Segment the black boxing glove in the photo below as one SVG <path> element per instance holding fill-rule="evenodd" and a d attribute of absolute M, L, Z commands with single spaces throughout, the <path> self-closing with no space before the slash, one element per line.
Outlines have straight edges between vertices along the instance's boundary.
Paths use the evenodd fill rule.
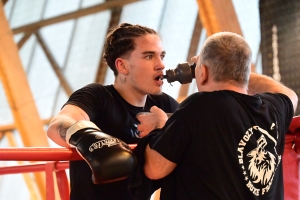
<path fill-rule="evenodd" d="M 102 132 L 92 121 L 78 121 L 74 124 L 67 130 L 66 137 L 66 141 L 71 147 L 75 147 L 77 151 L 81 156 L 88 164 L 92 171 L 92 180 L 94 184 L 108 183 L 124 179 L 128 177 L 131 173 L 135 167 L 136 163 L 136 159 L 132 152 L 131 148 L 125 143 L 119 139 Z"/>

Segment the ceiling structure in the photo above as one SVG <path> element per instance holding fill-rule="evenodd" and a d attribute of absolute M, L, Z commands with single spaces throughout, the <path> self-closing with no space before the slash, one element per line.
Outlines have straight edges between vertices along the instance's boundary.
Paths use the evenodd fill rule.
<path fill-rule="evenodd" d="M 23 141 L 25 146 L 37 146 L 48 144 L 40 138 L 36 138 L 41 131 L 42 124 L 47 124 L 53 115 L 58 111 L 57 107 L 53 107 L 50 115 L 43 119 L 40 119 L 40 111 L 36 104 L 35 99 L 31 86 L 31 82 L 38 84 L 37 80 L 28 80 L 31 72 L 29 68 L 35 68 L 29 65 L 24 66 L 24 61 L 17 51 L 21 50 L 31 38 L 35 39 L 35 43 L 40 49 L 46 59 L 41 61 L 46 61 L 53 71 L 59 84 L 58 85 L 67 98 L 76 89 L 85 84 L 79 84 L 80 86 L 72 86 L 67 77 L 64 67 L 60 64 L 55 56 L 56 49 L 51 49 L 51 44 L 47 43 L 47 34 L 42 32 L 44 27 L 51 26 L 65 22 L 74 21 L 87 16 L 96 14 L 105 11 L 110 11 L 106 22 L 106 29 L 102 29 L 104 36 L 110 27 L 121 22 L 122 7 L 131 4 L 140 3 L 141 7 L 143 2 L 136 0 L 111 0 L 102 2 L 98 4 L 62 14 L 57 16 L 51 17 L 27 24 L 27 23 L 14 27 L 10 25 L 5 16 L 4 9 L 2 9 L 1 24 L 2 28 L 1 47 L 3 49 L 1 69 L 1 78 L 7 101 L 12 113 L 13 123 L 4 125 L 0 122 L 1 131 L 10 130 L 17 128 L 22 136 Z M 201 34 L 206 32 L 205 37 L 219 31 L 231 31 L 243 35 L 233 4 L 231 0 L 225 0 L 221 1 L 213 0 L 207 1 L 199 0 L 194 3 L 199 6 L 195 13 L 190 31 L 190 40 L 184 41 L 189 45 L 185 52 L 187 55 L 185 59 L 175 61 L 178 63 L 182 61 L 187 62 L 192 56 L 197 54 Z M 95 73 L 89 73 L 94 75 L 94 80 L 88 80 L 86 83 L 93 81 L 105 84 L 105 77 L 112 75 L 107 72 L 107 66 L 103 60 L 101 51 L 98 50 L 98 65 L 93 69 Z M 179 85 L 177 96 L 172 95 L 179 101 L 185 99 L 189 93 L 189 88 L 190 84 Z M 36 127 L 37 131 L 35 135 L 30 127 Z M 59 29 L 57 27 L 55 35 L 60 35 Z M 163 6 L 167 6 L 168 1 L 165 1 Z M 16 5 L 22 1 L 14 1 Z M 47 76 L 47 74 L 39 74 L 39 76 Z M 3 1 L 4 7 L 7 1 Z M 44 91 L 51 88 L 43 88 Z M 11 48 L 11 52 L 6 50 Z M 34 139 L 30 139 L 33 134 Z M 62 103 L 56 106 L 62 106 Z M 9 28 L 12 27 L 10 33 Z M 66 37 L 62 39 L 70 39 Z M 40 55 L 33 55 L 37 57 Z M 82 36 L 87 37 L 88 35 Z"/>
<path fill-rule="evenodd" d="M 29 3 L 25 0 L 1 0 L 0 8 L 0 126 L 1 146 L 23 146 L 27 147 L 44 146 L 55 146 L 46 136 L 45 131 L 50 120 L 58 111 L 73 91 L 91 82 L 97 82 L 103 84 L 112 84 L 114 77 L 102 58 L 102 49 L 106 33 L 111 26 L 124 22 L 146 25 L 156 30 L 160 33 L 167 52 L 165 61 L 166 69 L 174 69 L 179 62 L 189 62 L 191 57 L 197 54 L 201 45 L 207 36 L 220 31 L 231 31 L 243 35 L 249 42 L 254 53 L 253 62 L 253 70 L 260 71 L 255 65 L 259 65 L 259 41 L 258 2 L 254 1 L 246 6 L 241 0 L 149 0 L 145 1 L 137 0 L 69 0 L 64 1 L 48 0 L 33 0 Z M 163 90 L 172 96 L 180 102 L 190 94 L 196 91 L 195 82 L 182 85 L 176 82 L 171 85 L 165 83 Z M 37 174 L 35 178 L 41 194 L 44 189 L 43 177 Z M 245 11 L 251 9 L 250 15 L 245 15 Z M 0 197 L 3 192 L 1 188 Z M 30 194 L 32 199 L 34 194 Z"/>

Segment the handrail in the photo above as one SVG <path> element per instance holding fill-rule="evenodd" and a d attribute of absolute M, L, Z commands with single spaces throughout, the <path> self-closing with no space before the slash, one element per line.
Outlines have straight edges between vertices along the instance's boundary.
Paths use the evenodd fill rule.
<path fill-rule="evenodd" d="M 0 148 L 0 160 L 15 161 L 61 161 L 78 160 L 82 160 L 81 156 L 77 153 L 76 149 L 72 148 L 58 147 L 59 148 L 43 147 L 7 147 L 3 148 Z M 136 144 L 129 144 L 130 148 L 133 149 L 136 147 Z"/>
<path fill-rule="evenodd" d="M 55 180 L 54 182 L 53 172 L 55 172 L 57 181 L 56 185 L 57 185 L 59 191 L 60 199 L 63 200 L 69 200 L 69 184 L 67 176 L 65 170 L 69 168 L 69 160 L 82 160 L 82 158 L 77 152 L 75 148 L 69 148 L 61 147 L 57 148 L 45 147 L 7 147 L 5 148 L 0 148 L 0 160 L 5 161 L 45 161 L 47 162 L 30 163 L 24 164 L 20 164 L 16 166 L 4 166 L 0 167 L 0 175 L 13 174 L 20 173 L 39 172 L 44 171 L 46 175 L 46 199 L 51 200 L 55 199 L 54 190 Z M 131 149 L 135 148 L 137 144 L 129 145 Z"/>
<path fill-rule="evenodd" d="M 43 163 L 34 163 L 24 164 L 16 166 L 10 166 L 0 167 L 0 175 L 19 173 L 36 172 L 41 171 L 45 171 L 46 175 L 46 185 L 47 189 L 46 192 L 47 200 L 51 200 L 55 199 L 54 194 L 54 185 L 53 172 L 56 172 L 57 179 L 60 184 L 57 184 L 59 191 L 60 196 L 62 200 L 66 200 L 69 199 L 69 192 L 68 179 L 64 170 L 69 168 L 69 161 L 78 160 L 82 160 L 82 157 L 78 153 L 75 148 L 70 148 L 60 147 L 56 148 L 46 147 L 7 147 L 5 148 L 0 148 L 0 160 L 5 161 L 47 161 Z M 299 155 L 300 153 L 300 133 L 300 116 L 295 116 L 292 121 L 288 133 L 293 135 L 286 135 L 290 137 L 285 141 L 291 143 L 290 145 Z M 289 180 L 291 175 L 287 174 L 283 180 Z M 136 146 L 136 144 L 131 144 L 129 148 L 134 149 Z M 299 188 L 298 178 L 296 184 Z M 299 160 L 296 161 L 298 164 Z M 291 141 L 289 140 L 291 137 Z"/>
<path fill-rule="evenodd" d="M 36 172 L 41 172 L 45 171 L 45 166 L 48 164 L 45 162 L 41 163 L 34 163 L 24 164 L 20 164 L 16 166 L 8 166 L 0 167 L 0 175 L 13 174 L 25 173 Z M 68 161 L 64 161 L 62 162 L 54 162 L 53 165 L 55 171 L 57 171 L 64 170 L 69 168 L 69 163 Z"/>
<path fill-rule="evenodd" d="M 75 149 L 67 148 L 60 148 L 40 147 L 8 147 L 4 148 L 0 148 L 0 160 L 23 161 L 59 161 L 74 160 L 78 160 L 82 159 Z"/>

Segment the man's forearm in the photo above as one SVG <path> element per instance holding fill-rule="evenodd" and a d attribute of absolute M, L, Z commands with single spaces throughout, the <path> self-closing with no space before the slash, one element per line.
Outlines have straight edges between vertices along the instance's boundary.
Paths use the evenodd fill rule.
<path fill-rule="evenodd" d="M 49 127 L 47 131 L 47 134 L 49 138 L 59 145 L 62 146 L 68 147 L 68 146 L 66 142 L 66 132 L 70 126 L 76 122 L 77 121 L 68 117 L 60 117 L 58 118 L 54 118 L 51 122 Z"/>
<path fill-rule="evenodd" d="M 267 76 L 254 73 L 251 73 L 248 88 L 248 93 L 251 94 L 256 94 L 266 92 L 277 93 L 287 89 L 286 88 L 286 87 L 282 85 L 282 84 Z"/>
<path fill-rule="evenodd" d="M 64 121 L 63 121 L 59 122 L 59 123 L 57 127 L 57 131 L 60 137 L 64 140 L 66 140 L 66 133 L 68 129 L 73 123 L 72 121 L 71 124 L 68 120 L 68 122 Z"/>
<path fill-rule="evenodd" d="M 298 103 L 298 98 L 295 92 L 282 84 L 281 82 L 276 81 L 270 77 L 267 76 L 254 73 L 251 73 L 248 88 L 248 94 L 251 95 L 267 92 L 274 93 L 281 93 L 287 95 L 291 100 L 293 104 L 294 108 L 295 111 Z"/>
<path fill-rule="evenodd" d="M 149 145 L 148 144 L 145 150 L 145 158 L 144 171 L 146 176 L 150 179 L 156 180 L 164 177 L 171 173 L 173 171 L 177 164 L 168 160 L 156 151 L 152 149 L 151 149 Z"/>

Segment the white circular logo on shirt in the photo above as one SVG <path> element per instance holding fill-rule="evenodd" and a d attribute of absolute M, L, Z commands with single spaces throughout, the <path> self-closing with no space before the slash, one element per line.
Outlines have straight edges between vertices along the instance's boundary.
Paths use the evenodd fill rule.
<path fill-rule="evenodd" d="M 277 154 L 276 148 L 277 144 L 277 140 L 265 130 L 257 126 L 253 126 L 247 130 L 243 137 L 240 141 L 238 145 L 238 155 L 239 163 L 243 171 L 243 174 L 245 178 L 246 185 L 253 194 L 257 196 L 263 195 L 268 192 L 272 184 L 275 173 L 278 166 L 281 161 L 281 156 Z M 269 129 L 273 130 L 275 126 L 274 122 Z M 256 141 L 256 147 L 253 146 L 253 140 Z M 246 144 L 252 144 L 251 146 Z"/>

